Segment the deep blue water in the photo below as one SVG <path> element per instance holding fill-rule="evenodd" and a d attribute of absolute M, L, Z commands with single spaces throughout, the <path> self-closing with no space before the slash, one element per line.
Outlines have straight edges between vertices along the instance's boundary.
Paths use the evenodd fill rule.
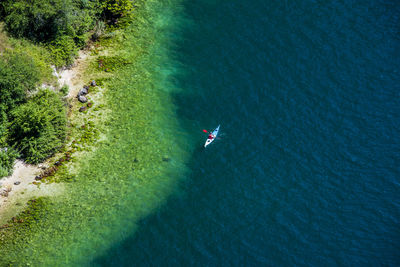
<path fill-rule="evenodd" d="M 175 60 L 184 66 L 185 72 L 175 77 L 176 85 L 185 90 L 174 96 L 182 126 L 192 138 L 187 146 L 195 149 L 189 164 L 192 173 L 180 184 L 179 193 L 172 196 L 160 209 L 140 223 L 139 230 L 96 260 L 96 264 L 107 266 L 314 266 L 400 266 L 400 74 L 400 5 L 394 1 L 279 1 L 199 0 L 183 1 L 185 17 L 192 22 L 184 25 L 176 38 Z M 200 129 L 216 127 L 219 123 L 224 136 L 205 150 L 201 148 L 205 139 Z"/>

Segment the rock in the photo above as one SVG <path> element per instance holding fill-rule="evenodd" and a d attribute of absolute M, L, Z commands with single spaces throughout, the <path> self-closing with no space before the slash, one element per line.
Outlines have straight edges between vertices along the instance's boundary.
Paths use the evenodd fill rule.
<path fill-rule="evenodd" d="M 0 229 L 8 228 L 10 226 L 7 224 L 3 224 L 5 225 L 0 226 Z"/>
<path fill-rule="evenodd" d="M 15 184 L 13 185 L 18 185 L 22 182 L 19 181 L 17 181 L 13 183 Z"/>
<path fill-rule="evenodd" d="M 0 196 L 7 197 L 8 197 L 8 193 L 10 193 L 5 189 L 1 189 L 0 192 Z"/>
<path fill-rule="evenodd" d="M 169 162 L 171 159 L 168 157 L 164 157 L 161 159 L 165 162 Z"/>
<path fill-rule="evenodd" d="M 78 97 L 78 100 L 82 103 L 86 103 L 88 101 L 86 97 L 81 95 L 81 96 Z"/>
<path fill-rule="evenodd" d="M 45 164 L 39 164 L 38 167 L 44 170 L 46 169 L 46 168 Z"/>
<path fill-rule="evenodd" d="M 87 110 L 87 107 L 86 106 L 82 106 L 81 108 L 80 106 L 79 112 L 83 112 Z"/>
<path fill-rule="evenodd" d="M 97 86 L 96 82 L 94 81 L 96 80 L 92 80 L 90 84 L 92 86 Z"/>
<path fill-rule="evenodd" d="M 84 87 L 85 88 L 80 89 L 78 93 L 78 97 L 84 95 L 88 94 L 88 89 Z"/>

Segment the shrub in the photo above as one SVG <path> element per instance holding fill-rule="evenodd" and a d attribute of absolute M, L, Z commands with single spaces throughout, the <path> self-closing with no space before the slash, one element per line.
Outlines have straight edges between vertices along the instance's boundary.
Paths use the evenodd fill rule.
<path fill-rule="evenodd" d="M 104 34 L 105 30 L 105 23 L 102 21 L 97 21 L 95 26 L 94 31 L 92 35 L 92 39 L 95 41 L 99 39 L 100 36 Z"/>
<path fill-rule="evenodd" d="M 19 155 L 17 151 L 11 148 L 0 148 L 0 177 L 2 177 L 11 175 L 13 168 L 14 162 L 15 160 Z"/>
<path fill-rule="evenodd" d="M 66 136 L 66 110 L 64 104 L 58 95 L 52 91 L 48 90 L 41 90 L 26 103 L 14 109 L 12 113 L 12 121 L 9 130 L 9 141 L 13 143 L 28 163 L 37 163 L 42 161 L 53 154 L 58 148 L 62 146 Z"/>
<path fill-rule="evenodd" d="M 100 0 L 100 3 L 103 10 L 103 15 L 109 24 L 114 25 L 122 26 L 126 25 L 126 20 L 130 20 L 128 19 L 131 18 L 133 7 L 134 9 L 133 1 L 131 0 Z"/>
<path fill-rule="evenodd" d="M 0 147 L 4 146 L 7 134 L 7 125 L 8 121 L 7 120 L 7 116 L 6 111 L 5 113 L 6 108 L 4 105 L 0 105 Z"/>
<path fill-rule="evenodd" d="M 34 44 L 30 41 L 26 39 L 19 39 L 11 38 L 10 41 L 12 48 L 15 53 L 24 54 L 32 59 L 39 73 L 40 79 L 41 77 L 40 83 L 47 83 L 51 81 L 57 79 L 53 75 L 53 69 L 49 66 L 52 65 L 52 60 L 50 51 L 48 50 L 46 46 L 38 43 Z"/>
<path fill-rule="evenodd" d="M 27 92 L 33 90 L 40 79 L 40 74 L 33 59 L 25 54 L 21 53 L 15 53 L 7 52 L 0 59 L 0 104 L 4 107 L 6 112 L 17 105 L 26 101 Z"/>
<path fill-rule="evenodd" d="M 67 85 L 63 85 L 60 89 L 60 93 L 64 96 L 66 96 L 69 92 L 69 86 Z"/>
<path fill-rule="evenodd" d="M 73 63 L 74 59 L 74 58 L 77 54 L 77 50 L 78 50 L 72 37 L 64 35 L 65 36 L 61 36 L 50 44 L 49 49 L 51 50 L 53 59 L 53 64 L 57 66 L 58 67 L 65 65 L 69 65 Z"/>

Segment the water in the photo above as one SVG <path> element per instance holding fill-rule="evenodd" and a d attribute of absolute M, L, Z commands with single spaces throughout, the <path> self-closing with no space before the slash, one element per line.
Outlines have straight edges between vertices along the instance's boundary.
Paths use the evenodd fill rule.
<path fill-rule="evenodd" d="M 124 35 L 121 47 L 114 48 L 133 63 L 117 72 L 107 84 L 106 99 L 112 115 L 106 120 L 110 130 L 93 155 L 84 161 L 74 183 L 66 184 L 66 196 L 50 200 L 44 217 L 24 234 L 0 249 L 0 264 L 14 262 L 18 265 L 45 266 L 206 266 L 398 266 L 400 246 L 399 158 L 400 150 L 399 38 L 400 6 L 393 1 L 340 1 L 325 3 L 310 1 L 227 1 L 148 0 L 137 2 L 138 8 L 133 25 Z M 203 150 L 205 138 L 202 129 L 211 129 L 221 124 L 222 138 Z"/>
<path fill-rule="evenodd" d="M 187 136 L 183 146 L 194 151 L 189 162 L 190 173 L 179 184 L 179 188 L 164 204 L 140 222 L 138 228 L 91 263 L 102 266 L 187 266 L 191 265 L 302 266 L 394 266 L 399 265 L 400 233 L 399 170 L 398 163 L 400 147 L 399 59 L 400 43 L 398 32 L 400 6 L 393 1 L 338 1 L 330 3 L 311 1 L 219 1 L 184 1 L 178 6 L 181 18 L 185 18 L 169 38 L 172 43 L 168 48 L 177 71 L 169 75 L 169 81 L 182 90 L 172 93 L 180 124 Z M 205 150 L 201 148 L 205 139 L 201 128 L 211 129 L 219 124 L 224 137 Z M 176 6 L 166 6 L 173 16 Z"/>

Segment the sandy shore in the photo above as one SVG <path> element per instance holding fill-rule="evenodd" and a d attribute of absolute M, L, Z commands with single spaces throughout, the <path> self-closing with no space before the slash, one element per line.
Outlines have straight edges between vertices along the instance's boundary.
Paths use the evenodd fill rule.
<path fill-rule="evenodd" d="M 86 82 L 86 84 L 90 81 L 83 81 L 83 71 L 87 68 L 89 61 L 90 57 L 88 51 L 79 51 L 79 55 L 71 68 L 62 70 L 57 74 L 58 80 L 60 86 L 66 85 L 70 88 L 67 97 L 71 99 L 75 97 L 80 89 L 81 89 Z"/>
<path fill-rule="evenodd" d="M 35 176 L 39 174 L 41 170 L 40 168 L 34 165 L 26 164 L 21 160 L 17 160 L 14 166 L 14 170 L 11 176 L 2 178 L 0 181 L 0 193 L 3 193 L 0 197 L 0 224 L 4 223 L 23 209 L 26 203 L 29 199 L 34 197 L 54 195 L 60 194 L 63 190 L 63 184 L 43 184 L 37 185 L 33 184 Z"/>
<path fill-rule="evenodd" d="M 0 225 L 3 224 L 14 216 L 23 209 L 27 201 L 32 197 L 45 196 L 51 196 L 59 194 L 63 191 L 63 184 L 58 184 L 54 183 L 50 184 L 40 183 L 40 185 L 32 184 L 35 182 L 35 178 L 41 171 L 40 166 L 45 166 L 46 164 L 33 165 L 27 164 L 20 160 L 17 160 L 14 166 L 14 170 L 11 176 L 0 178 Z M 62 70 L 58 73 L 54 72 L 58 79 L 60 86 L 68 85 L 69 89 L 68 98 L 74 98 L 82 87 L 86 81 L 83 81 L 82 74 L 88 64 L 88 59 L 89 57 L 87 52 L 80 51 L 79 56 L 71 68 Z"/>

